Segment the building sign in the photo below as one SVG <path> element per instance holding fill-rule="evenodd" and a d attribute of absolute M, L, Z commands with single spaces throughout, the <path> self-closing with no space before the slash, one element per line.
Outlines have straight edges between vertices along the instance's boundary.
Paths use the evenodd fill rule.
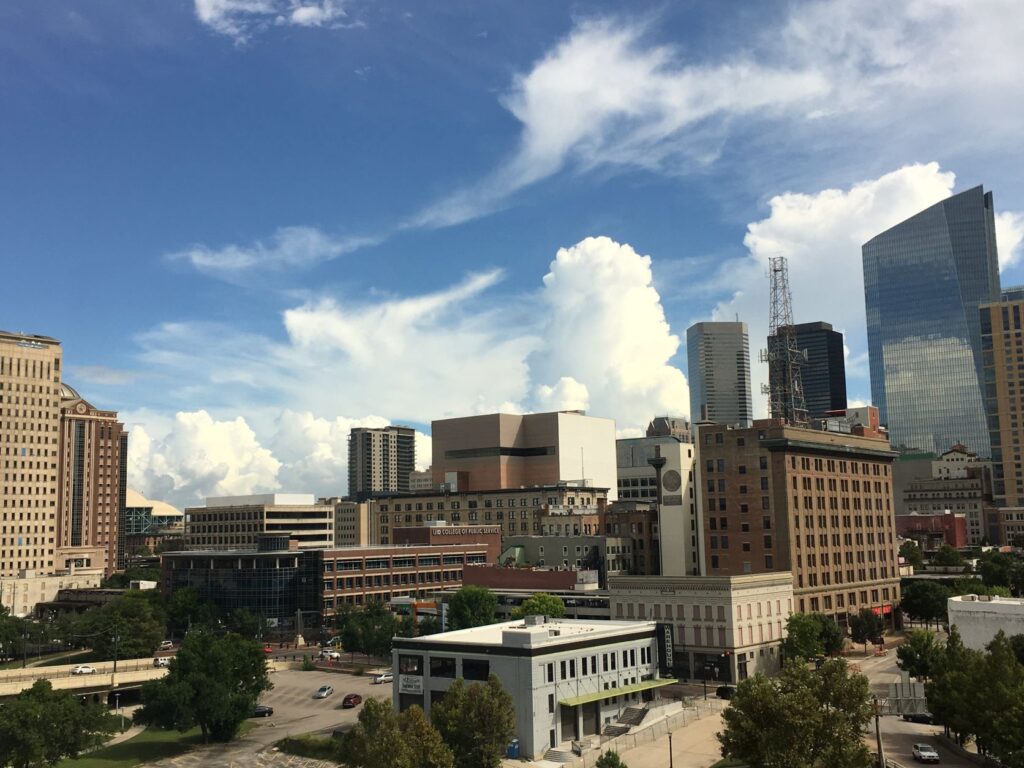
<path fill-rule="evenodd" d="M 461 535 L 500 535 L 502 528 L 499 526 L 439 526 L 429 529 L 432 535 L 444 536 Z"/>
<path fill-rule="evenodd" d="M 673 646 L 674 648 L 674 625 L 670 623 L 657 623 L 656 628 L 659 668 L 659 674 L 664 677 L 672 674 L 674 665 Z"/>
<path fill-rule="evenodd" d="M 682 506 L 683 504 L 682 495 L 664 495 L 662 501 L 662 506 Z"/>
<path fill-rule="evenodd" d="M 399 693 L 419 694 L 423 694 L 423 679 L 421 676 L 409 675 L 399 675 Z"/>

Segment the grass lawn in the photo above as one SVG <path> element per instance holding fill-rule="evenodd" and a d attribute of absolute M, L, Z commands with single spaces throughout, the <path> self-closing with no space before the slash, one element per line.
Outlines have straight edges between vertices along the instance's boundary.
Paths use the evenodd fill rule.
<path fill-rule="evenodd" d="M 175 756 L 187 751 L 202 743 L 202 737 L 198 727 L 183 734 L 173 730 L 169 731 L 152 728 L 148 728 L 138 735 L 128 740 L 112 746 L 106 747 L 76 759 L 67 759 L 58 763 L 58 768 L 129 768 L 148 762 Z"/>
<path fill-rule="evenodd" d="M 183 733 L 173 730 L 163 730 L 150 727 L 131 739 L 112 746 L 106 747 L 76 759 L 66 759 L 57 764 L 57 768 L 129 768 L 160 759 L 177 756 L 202 744 L 202 736 L 198 727 Z M 242 724 L 239 730 L 240 737 L 257 725 L 248 721 Z"/>
<path fill-rule="evenodd" d="M 37 665 L 43 667 L 81 663 L 98 662 L 104 659 L 97 659 L 93 651 L 87 649 L 66 653 L 59 654 L 51 657 Z"/>

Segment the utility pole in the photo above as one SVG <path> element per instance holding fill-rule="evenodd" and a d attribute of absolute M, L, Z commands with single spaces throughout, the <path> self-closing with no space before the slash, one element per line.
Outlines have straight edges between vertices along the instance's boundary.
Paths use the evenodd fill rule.
<path fill-rule="evenodd" d="M 873 696 L 873 705 L 875 720 L 876 741 L 878 756 L 878 768 L 887 768 L 887 762 L 885 758 L 880 733 L 880 706 L 877 696 Z"/>
<path fill-rule="evenodd" d="M 769 259 L 770 295 L 770 314 L 768 346 L 761 356 L 762 361 L 769 364 L 769 382 L 770 414 L 772 419 L 786 419 L 790 424 L 805 425 L 809 422 L 803 390 L 801 368 L 807 362 L 804 353 L 798 349 L 794 327 L 791 292 L 788 275 L 788 265 L 785 256 L 776 256 Z"/>
<path fill-rule="evenodd" d="M 118 654 L 119 634 L 117 630 L 114 630 L 113 637 L 113 647 L 114 651 L 113 668 L 113 674 L 116 675 L 117 669 Z"/>
<path fill-rule="evenodd" d="M 672 737 L 673 736 L 670 731 L 668 735 L 669 741 L 669 757 L 670 759 L 669 764 L 669 768 L 674 768 L 673 756 Z"/>

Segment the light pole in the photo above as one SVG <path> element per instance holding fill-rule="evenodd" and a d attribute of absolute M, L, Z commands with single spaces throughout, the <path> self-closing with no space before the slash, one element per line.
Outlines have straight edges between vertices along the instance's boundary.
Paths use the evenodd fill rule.
<path fill-rule="evenodd" d="M 668 735 L 669 741 L 669 756 L 670 760 L 669 764 L 669 768 L 674 768 L 673 756 L 672 739 L 672 734 L 671 731 Z"/>
<path fill-rule="evenodd" d="M 118 717 L 121 715 L 119 702 L 120 696 L 120 692 L 115 692 L 114 697 L 115 695 L 115 710 Z M 119 723 L 119 727 L 123 727 L 123 724 Z"/>
<path fill-rule="evenodd" d="M 119 633 L 115 630 L 113 634 L 113 648 L 114 652 L 113 667 L 113 673 L 115 676 L 117 671 L 118 651 L 119 637 Z"/>

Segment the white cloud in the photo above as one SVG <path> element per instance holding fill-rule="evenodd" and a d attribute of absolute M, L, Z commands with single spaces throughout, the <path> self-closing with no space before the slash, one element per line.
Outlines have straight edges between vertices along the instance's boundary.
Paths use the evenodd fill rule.
<path fill-rule="evenodd" d="M 1008 211 L 996 213 L 995 218 L 996 239 L 999 258 L 1000 269 L 1004 270 L 1019 263 L 1024 255 L 1024 214 Z"/>
<path fill-rule="evenodd" d="M 539 385 L 536 389 L 533 403 L 539 412 L 566 410 L 587 410 L 589 406 L 589 393 L 587 387 L 571 377 L 566 376 L 559 379 L 555 386 Z"/>
<path fill-rule="evenodd" d="M 343 2 L 334 0 L 195 0 L 195 10 L 198 20 L 220 34 L 231 37 L 238 43 L 244 43 L 254 32 L 265 28 L 270 24 L 312 27 L 341 25 L 346 16 Z"/>
<path fill-rule="evenodd" d="M 954 173 L 942 171 L 936 163 L 907 166 L 872 180 L 860 182 L 847 189 L 828 189 L 812 194 L 786 192 L 770 199 L 768 217 L 750 224 L 744 242 L 750 252 L 746 258 L 723 265 L 721 270 L 733 285 L 744 286 L 714 308 L 714 319 L 733 319 L 736 315 L 749 324 L 755 413 L 766 414 L 766 398 L 759 395 L 761 384 L 767 383 L 766 365 L 757 362 L 759 349 L 765 347 L 768 328 L 769 283 L 766 276 L 769 257 L 780 255 L 787 256 L 795 322 L 827 321 L 844 334 L 853 361 L 858 361 L 866 349 L 861 245 L 872 237 L 950 195 L 955 181 Z"/>
<path fill-rule="evenodd" d="M 544 343 L 529 356 L 531 378 L 539 383 L 556 382 L 561 395 L 571 394 L 578 400 L 585 390 L 592 415 L 614 418 L 620 428 L 641 427 L 656 413 L 687 414 L 689 402 L 688 387 L 683 373 L 670 363 L 680 344 L 666 321 L 659 294 L 652 284 L 651 257 L 637 254 L 631 246 L 603 237 L 590 237 L 569 248 L 560 249 L 543 280 L 544 286 L 540 297 L 545 324 L 540 333 Z"/>
<path fill-rule="evenodd" d="M 246 246 L 231 244 L 216 249 L 202 244 L 194 244 L 183 250 L 170 254 L 166 258 L 172 261 L 185 261 L 201 272 L 222 278 L 233 279 L 257 270 L 275 271 L 310 267 L 380 241 L 378 237 L 358 236 L 339 238 L 331 236 L 314 227 L 290 226 L 277 229 L 269 242 L 258 241 Z"/>
<path fill-rule="evenodd" d="M 282 465 L 260 442 L 243 417 L 226 420 L 216 420 L 205 410 L 176 413 L 168 430 L 159 435 L 151 435 L 145 426 L 129 423 L 129 485 L 151 498 L 166 500 L 181 507 L 202 503 L 206 496 L 233 495 L 271 491 L 279 487 L 278 473 Z"/>
<path fill-rule="evenodd" d="M 720 132 L 714 121 L 735 115 L 777 114 L 806 105 L 809 99 L 828 91 L 828 83 L 815 72 L 764 66 L 742 55 L 716 64 L 683 64 L 677 48 L 645 44 L 643 26 L 605 19 L 582 22 L 525 74 L 517 76 L 501 102 L 523 126 L 518 147 L 510 159 L 480 183 L 460 191 L 427 208 L 411 221 L 413 225 L 447 227 L 494 210 L 512 193 L 561 170 L 571 162 L 585 170 L 601 165 L 631 166 L 671 172 L 709 162 L 717 155 Z"/>
<path fill-rule="evenodd" d="M 113 368 L 103 365 L 78 365 L 80 366 L 69 366 L 67 380 L 73 387 L 76 381 L 80 381 L 107 386 L 120 386 L 130 384 L 138 378 L 138 372 Z"/>

